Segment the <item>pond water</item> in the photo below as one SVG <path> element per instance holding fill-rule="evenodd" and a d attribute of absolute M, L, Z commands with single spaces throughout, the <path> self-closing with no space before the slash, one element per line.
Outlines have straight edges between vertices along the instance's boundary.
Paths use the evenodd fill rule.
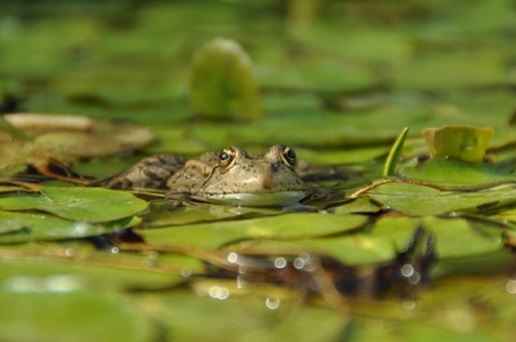
<path fill-rule="evenodd" d="M 41 114 L 30 117 L 5 114 L 0 122 L 0 335 L 2 341 L 84 340 L 149 341 L 241 340 L 358 341 L 380 339 L 390 341 L 456 340 L 509 341 L 516 333 L 516 186 L 515 58 L 513 2 L 506 0 L 385 3 L 381 1 L 154 1 L 146 4 L 125 0 L 99 1 L 40 1 L 4 3 L 0 14 L 0 111 L 4 114 L 21 112 Z M 150 155 L 168 153 L 195 160 L 203 153 L 237 145 L 252 153 L 265 151 L 275 143 L 292 147 L 308 182 L 328 191 L 313 201 L 284 207 L 246 207 L 220 204 L 168 202 L 162 189 L 116 190 L 87 186 L 92 180 L 112 176 Z M 441 157 L 423 138 L 422 130 L 454 124 L 444 141 L 444 150 L 456 158 Z M 391 149 L 404 127 L 409 134 Z M 476 160 L 463 157 L 474 149 Z M 479 131 L 469 126 L 494 128 Z"/>

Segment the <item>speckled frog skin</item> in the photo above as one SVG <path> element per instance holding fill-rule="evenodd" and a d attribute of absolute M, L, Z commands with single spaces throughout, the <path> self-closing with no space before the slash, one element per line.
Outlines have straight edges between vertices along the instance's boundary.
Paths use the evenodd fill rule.
<path fill-rule="evenodd" d="M 197 160 L 187 161 L 183 168 L 170 177 L 166 183 L 167 187 L 171 189 L 169 197 L 175 193 L 188 193 L 191 198 L 202 201 L 226 203 L 237 205 L 258 206 L 267 206 L 282 205 L 297 201 L 306 196 L 309 191 L 307 185 L 296 172 L 296 155 L 291 148 L 280 145 L 274 145 L 262 154 L 250 154 L 238 147 L 231 146 L 223 150 L 220 154 L 206 153 Z"/>
<path fill-rule="evenodd" d="M 231 146 L 218 153 L 208 152 L 196 159 L 185 161 L 182 157 L 175 155 L 156 155 L 145 158 L 128 170 L 117 175 L 95 182 L 91 185 L 122 189 L 169 189 L 166 196 L 172 204 L 178 204 L 192 202 L 206 202 L 248 206 L 281 206 L 297 202 L 311 193 L 314 188 L 308 184 L 300 177 L 299 172 L 306 172 L 306 163 L 297 163 L 295 152 L 289 147 L 281 145 L 274 145 L 262 154 L 250 154 L 240 147 Z"/>

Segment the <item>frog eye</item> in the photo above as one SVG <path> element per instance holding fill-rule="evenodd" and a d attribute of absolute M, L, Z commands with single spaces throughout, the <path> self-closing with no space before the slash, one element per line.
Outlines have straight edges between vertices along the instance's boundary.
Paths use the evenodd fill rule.
<path fill-rule="evenodd" d="M 296 161 L 296 155 L 294 151 L 294 150 L 289 147 L 284 147 L 282 153 L 282 157 L 283 159 L 287 164 L 288 165 L 293 167 L 295 165 Z"/>
<path fill-rule="evenodd" d="M 236 152 L 234 148 L 230 147 L 225 149 L 220 153 L 218 157 L 219 165 L 222 169 L 228 168 L 230 166 L 236 155 Z"/>

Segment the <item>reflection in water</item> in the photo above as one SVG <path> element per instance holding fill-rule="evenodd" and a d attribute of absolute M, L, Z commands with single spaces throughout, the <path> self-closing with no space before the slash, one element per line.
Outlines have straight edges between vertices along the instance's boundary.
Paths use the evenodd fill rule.
<path fill-rule="evenodd" d="M 63 293 L 78 290 L 82 288 L 80 280 L 76 276 L 70 275 L 58 274 L 45 277 L 27 276 L 14 276 L 8 279 L 4 283 L 4 288 L 9 291 L 22 293 L 33 292 L 44 292 Z"/>
<path fill-rule="evenodd" d="M 512 279 L 506 283 L 506 289 L 507 293 L 512 294 L 516 294 L 516 280 Z"/>
<path fill-rule="evenodd" d="M 216 299 L 221 300 L 225 300 L 230 297 L 230 292 L 228 288 L 223 286 L 214 285 L 212 286 L 211 286 L 208 292 L 210 297 Z"/>
<path fill-rule="evenodd" d="M 281 304 L 281 299 L 277 297 L 267 297 L 265 301 L 265 304 L 267 308 L 271 310 L 275 310 L 279 308 Z"/>
<path fill-rule="evenodd" d="M 230 294 L 252 289 L 257 286 L 264 289 L 271 285 L 285 288 L 287 292 L 296 291 L 310 295 L 320 295 L 331 305 L 338 305 L 345 302 L 344 298 L 352 296 L 378 297 L 389 293 L 403 298 L 403 308 L 411 310 L 417 306 L 414 299 L 421 287 L 427 286 L 430 282 L 430 271 L 436 259 L 434 254 L 432 234 L 419 227 L 414 233 L 406 249 L 402 251 L 390 262 L 375 265 L 349 266 L 331 257 L 303 252 L 298 254 L 245 254 L 232 251 L 220 258 L 213 259 L 213 263 L 206 259 L 208 267 L 203 277 L 220 280 L 217 284 L 210 284 L 208 295 L 214 299 L 226 300 Z M 278 308 L 282 297 L 265 291 L 264 295 L 266 307 L 272 310 Z M 231 281 L 223 286 L 220 281 L 227 281 Z"/>

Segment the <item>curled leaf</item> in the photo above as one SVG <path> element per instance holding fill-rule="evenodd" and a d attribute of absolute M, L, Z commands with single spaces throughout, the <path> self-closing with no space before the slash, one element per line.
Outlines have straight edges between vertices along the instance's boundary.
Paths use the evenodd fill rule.
<path fill-rule="evenodd" d="M 450 157 L 469 162 L 482 162 L 491 137 L 494 133 L 494 129 L 489 127 L 480 127 L 460 125 L 451 125 L 438 128 L 429 128 L 423 131 L 423 136 L 425 137 L 430 153 L 434 157 Z"/>
<path fill-rule="evenodd" d="M 154 140 L 154 135 L 149 129 L 127 122 L 114 122 L 103 120 L 98 120 L 83 116 L 75 115 L 58 115 L 34 113 L 13 113 L 5 116 L 5 121 L 20 130 L 32 139 L 32 144 L 36 150 L 45 152 L 55 158 L 68 158 L 72 157 L 87 158 L 98 156 L 109 155 L 128 150 L 140 148 L 148 144 Z M 13 142 L 5 142 L 13 145 Z M 25 163 L 30 164 L 27 160 Z"/>
<path fill-rule="evenodd" d="M 208 117 L 219 118 L 254 119 L 262 117 L 262 108 L 260 95 L 256 79 L 253 73 L 253 68 L 251 60 L 247 54 L 235 41 L 219 38 L 208 43 L 196 53 L 190 66 L 189 83 L 189 96 L 191 104 L 199 113 Z"/>

